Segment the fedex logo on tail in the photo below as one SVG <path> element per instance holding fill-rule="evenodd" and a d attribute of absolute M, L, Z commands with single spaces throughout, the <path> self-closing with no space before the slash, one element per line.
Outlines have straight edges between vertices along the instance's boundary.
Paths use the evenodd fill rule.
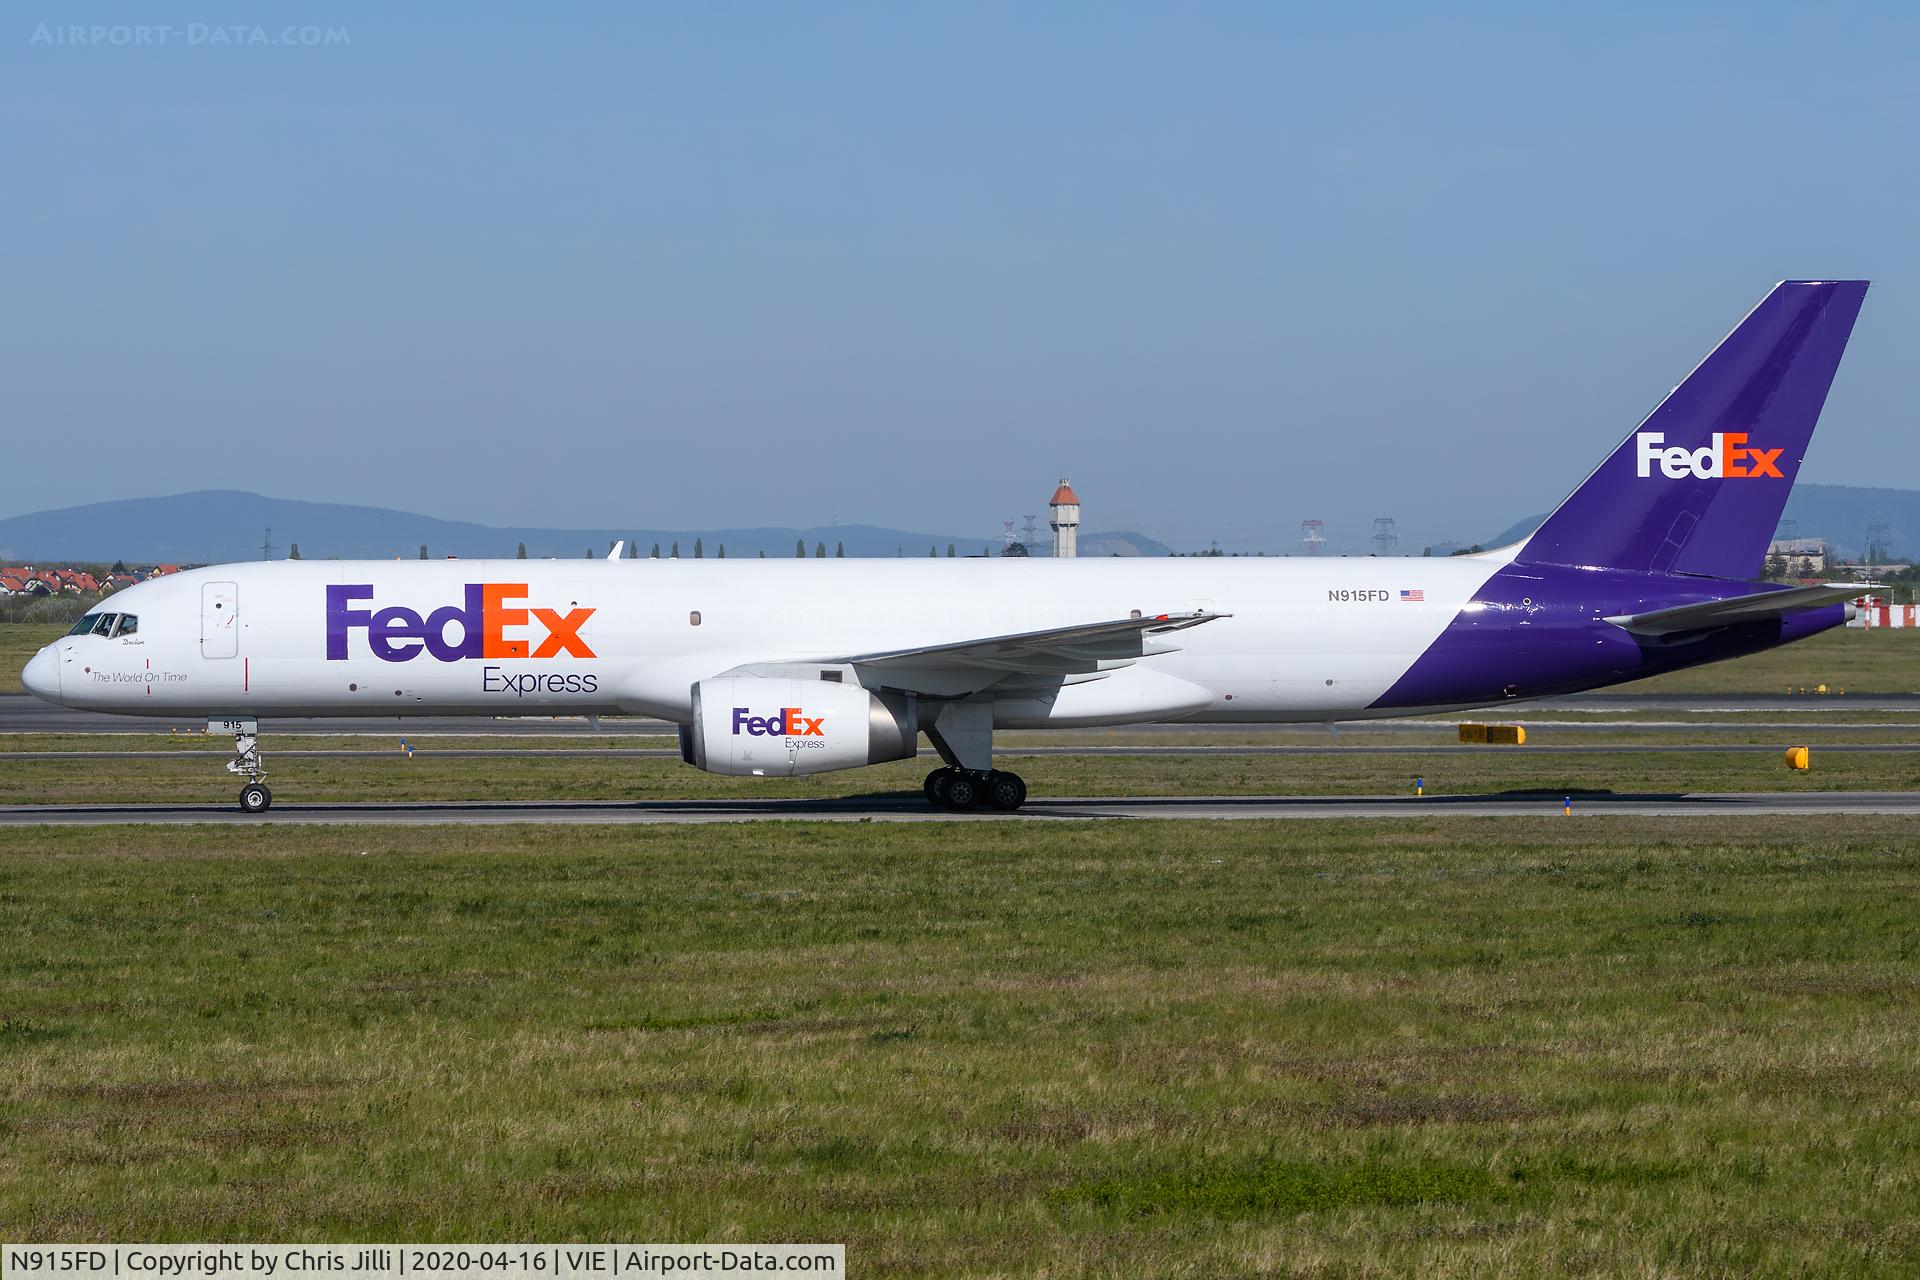
<path fill-rule="evenodd" d="M 743 732 L 751 736 L 824 737 L 822 725 L 824 717 L 811 718 L 804 716 L 801 708 L 781 708 L 776 716 L 764 717 L 753 715 L 749 708 L 736 706 L 732 710 L 732 733 L 737 736 Z"/>
<path fill-rule="evenodd" d="M 595 611 L 586 607 L 561 610 L 525 606 L 529 588 L 523 583 L 465 583 L 462 604 L 448 604 L 425 614 L 407 606 L 356 607 L 356 601 L 371 600 L 375 592 L 372 584 L 331 584 L 326 587 L 327 661 L 346 661 L 352 632 L 363 629 L 373 656 L 388 662 L 408 662 L 424 652 L 443 663 L 468 658 L 509 658 L 596 657 L 579 631 Z"/>
<path fill-rule="evenodd" d="M 1638 477 L 1651 478 L 1654 466 L 1668 479 L 1699 478 L 1784 478 L 1778 464 L 1783 448 L 1759 449 L 1747 447 L 1747 433 L 1713 433 L 1709 447 L 1693 450 L 1679 446 L 1667 447 L 1662 432 L 1641 432 L 1636 435 Z"/>

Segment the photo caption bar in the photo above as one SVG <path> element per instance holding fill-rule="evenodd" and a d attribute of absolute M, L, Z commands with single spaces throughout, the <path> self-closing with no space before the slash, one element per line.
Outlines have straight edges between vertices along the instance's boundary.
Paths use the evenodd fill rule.
<path fill-rule="evenodd" d="M 792 1243 L 577 1245 L 555 1244 L 425 1244 L 283 1245 L 241 1244 L 11 1244 L 0 1247 L 0 1280 L 283 1280 L 295 1277 L 324 1277 L 328 1280 L 479 1280 L 615 1280 L 620 1277 L 700 1275 L 808 1275 L 838 1277 L 845 1275 L 845 1245 Z"/>

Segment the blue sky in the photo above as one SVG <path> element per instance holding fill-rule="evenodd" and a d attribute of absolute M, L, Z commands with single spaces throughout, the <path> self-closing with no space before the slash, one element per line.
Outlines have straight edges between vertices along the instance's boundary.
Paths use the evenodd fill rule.
<path fill-rule="evenodd" d="M 29 3 L 0 24 L 0 233 L 9 249 L 0 349 L 10 449 L 77 463 L 0 495 L 0 513 L 216 486 L 515 524 L 689 526 L 858 521 L 986 537 L 1072 476 L 1093 528 L 1133 527 L 1179 544 L 1288 550 L 1308 514 L 1358 548 L 1374 515 L 1396 515 L 1407 541 L 1483 536 L 1557 500 L 1782 276 L 1866 276 L 1875 282 L 1802 478 L 1920 488 L 1912 346 L 1920 325 L 1920 11 L 1909 6 L 1501 7 L 1210 5 L 582 5 L 534 19 L 487 7 Z M 209 28 L 227 23 L 339 28 L 349 41 L 312 47 L 212 42 Z M 67 26 L 169 26 L 166 45 L 62 41 Z"/>

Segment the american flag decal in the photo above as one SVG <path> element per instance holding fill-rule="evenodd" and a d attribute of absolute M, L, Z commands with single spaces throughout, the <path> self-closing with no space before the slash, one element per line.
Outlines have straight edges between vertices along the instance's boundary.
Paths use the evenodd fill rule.
<path fill-rule="evenodd" d="M 1399 591 L 1399 599 L 1404 602 L 1424 602 L 1424 589 L 1403 589 Z"/>

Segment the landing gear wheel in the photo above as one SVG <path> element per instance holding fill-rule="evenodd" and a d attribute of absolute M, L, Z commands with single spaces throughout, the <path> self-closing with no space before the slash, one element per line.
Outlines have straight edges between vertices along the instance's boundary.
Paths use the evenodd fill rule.
<path fill-rule="evenodd" d="M 983 788 L 975 778 L 967 773 L 954 771 L 945 787 L 943 799 L 947 808 L 958 811 L 972 808 L 980 797 Z"/>
<path fill-rule="evenodd" d="M 926 798 L 935 805 L 945 804 L 945 789 L 952 778 L 953 770 L 943 767 L 934 770 L 928 774 L 923 783 L 923 790 Z"/>
<path fill-rule="evenodd" d="M 986 802 L 995 810 L 1010 812 L 1019 809 L 1027 797 L 1027 786 L 1018 774 L 1008 772 L 996 771 L 989 774 L 985 790 Z"/>
<path fill-rule="evenodd" d="M 240 807 L 246 813 L 264 812 L 271 804 L 271 793 L 261 780 L 266 773 L 258 742 L 257 722 L 248 718 L 238 718 L 231 721 L 209 721 L 209 732 L 219 724 L 233 726 L 236 755 L 224 765 L 228 772 L 246 778 L 246 784 L 240 793 Z"/>

